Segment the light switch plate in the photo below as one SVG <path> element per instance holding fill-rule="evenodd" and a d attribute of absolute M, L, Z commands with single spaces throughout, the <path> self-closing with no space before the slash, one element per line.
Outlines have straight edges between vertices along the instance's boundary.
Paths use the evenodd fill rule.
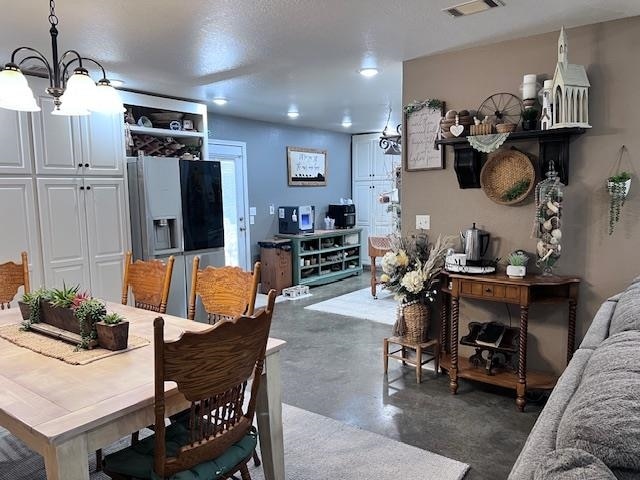
<path fill-rule="evenodd" d="M 254 215 L 250 215 L 249 220 L 250 225 L 254 225 L 255 223 L 255 217 Z"/>
<path fill-rule="evenodd" d="M 257 214 L 257 210 L 256 207 L 250 207 L 250 209 L 249 213 L 251 216 L 255 216 Z"/>
<path fill-rule="evenodd" d="M 416 229 L 419 230 L 421 229 L 426 230 L 430 229 L 430 215 L 416 215 Z"/>
<path fill-rule="evenodd" d="M 275 207 L 272 203 L 270 206 L 269 204 L 269 213 L 270 215 L 274 215 L 275 211 Z"/>

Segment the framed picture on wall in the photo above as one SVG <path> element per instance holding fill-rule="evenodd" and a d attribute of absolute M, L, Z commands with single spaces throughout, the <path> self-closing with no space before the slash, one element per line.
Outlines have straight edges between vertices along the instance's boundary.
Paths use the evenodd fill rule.
<path fill-rule="evenodd" d="M 287 146 L 287 160 L 288 186 L 326 186 L 327 158 L 327 151 L 324 150 Z"/>
<path fill-rule="evenodd" d="M 405 108 L 405 129 L 406 134 L 405 147 L 406 151 L 405 162 L 405 170 L 410 171 L 441 169 L 445 168 L 444 157 L 444 147 L 435 143 L 440 137 L 440 121 L 444 114 L 444 102 L 434 99 L 409 104 Z"/>

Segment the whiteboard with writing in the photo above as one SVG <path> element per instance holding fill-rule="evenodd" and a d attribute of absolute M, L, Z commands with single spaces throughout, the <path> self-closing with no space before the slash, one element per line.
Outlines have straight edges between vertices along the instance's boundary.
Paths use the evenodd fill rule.
<path fill-rule="evenodd" d="M 435 145 L 435 141 L 439 138 L 440 130 L 440 123 L 443 113 L 443 108 L 434 109 L 425 105 L 421 108 L 407 113 L 406 120 L 406 171 L 412 171 L 419 170 L 440 169 L 444 168 L 443 146 Z"/>
<path fill-rule="evenodd" d="M 301 186 L 305 185 L 312 186 L 326 185 L 326 150 L 311 149 L 295 147 L 287 147 L 288 167 L 288 184 L 291 186 Z"/>

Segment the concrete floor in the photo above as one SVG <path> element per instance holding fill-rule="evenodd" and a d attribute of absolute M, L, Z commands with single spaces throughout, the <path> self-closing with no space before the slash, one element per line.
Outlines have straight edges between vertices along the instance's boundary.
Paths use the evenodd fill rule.
<path fill-rule="evenodd" d="M 391 326 L 370 321 L 306 310 L 304 306 L 366 287 L 370 277 L 366 271 L 362 276 L 349 278 L 332 284 L 311 289 L 314 297 L 276 304 L 271 335 L 286 340 L 288 344 L 282 354 L 284 402 L 472 465 L 464 480 L 506 479 L 542 407 L 528 403 L 525 413 L 517 413 L 515 406 L 515 392 L 495 390 L 491 386 L 461 380 L 457 396 L 449 394 L 448 379 L 445 375 L 434 376 L 425 369 L 422 384 L 416 385 L 414 369 L 390 359 L 388 380 L 383 376 L 382 339 L 390 334 Z"/>

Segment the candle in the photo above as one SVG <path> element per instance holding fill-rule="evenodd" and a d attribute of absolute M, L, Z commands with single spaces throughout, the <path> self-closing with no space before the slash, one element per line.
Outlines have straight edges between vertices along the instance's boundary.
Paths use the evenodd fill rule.
<path fill-rule="evenodd" d="M 525 74 L 523 78 L 522 93 L 523 100 L 530 99 L 535 99 L 537 96 L 537 84 L 536 82 L 537 78 L 536 74 Z"/>

